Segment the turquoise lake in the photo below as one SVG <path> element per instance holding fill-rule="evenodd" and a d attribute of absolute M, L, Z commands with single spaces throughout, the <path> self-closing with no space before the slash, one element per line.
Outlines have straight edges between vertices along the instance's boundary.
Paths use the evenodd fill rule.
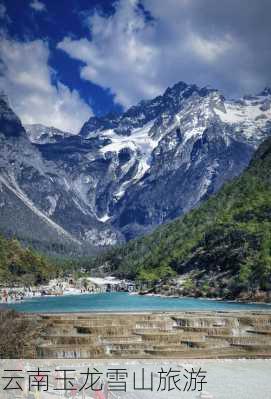
<path fill-rule="evenodd" d="M 12 308 L 18 311 L 23 312 L 53 313 L 76 312 L 133 312 L 156 311 L 236 311 L 240 310 L 255 311 L 261 310 L 264 311 L 271 311 L 271 304 L 248 304 L 232 302 L 190 298 L 169 298 L 145 296 L 131 295 L 127 293 L 102 293 L 104 294 L 84 295 L 76 295 L 53 297 L 40 297 L 32 298 L 20 303 L 5 305 L 1 307 Z"/>

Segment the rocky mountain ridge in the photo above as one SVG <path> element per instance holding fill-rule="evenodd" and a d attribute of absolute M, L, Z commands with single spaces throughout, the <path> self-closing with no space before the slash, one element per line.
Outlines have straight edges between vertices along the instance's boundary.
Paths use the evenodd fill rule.
<path fill-rule="evenodd" d="M 59 142 L 65 138 L 70 137 L 73 133 L 65 132 L 53 127 L 48 127 L 41 124 L 25 124 L 24 127 L 29 138 L 32 143 L 40 144 L 53 143 Z"/>
<path fill-rule="evenodd" d="M 256 96 L 248 96 L 238 100 L 227 100 L 216 90 L 179 82 L 156 99 L 141 102 L 120 115 L 109 115 L 102 118 L 92 117 L 84 125 L 78 135 L 73 135 L 50 128 L 26 126 L 26 131 L 2 95 L 0 99 L 1 181 L 0 202 L 1 230 L 5 232 L 10 229 L 10 233 L 18 234 L 7 220 L 7 202 L 12 203 L 11 197 L 16 196 L 16 204 L 24 198 L 30 208 L 29 204 L 49 220 L 47 224 L 54 223 L 80 245 L 84 243 L 102 247 L 115 244 L 148 232 L 156 226 L 187 212 L 221 187 L 224 182 L 238 175 L 248 164 L 255 149 L 271 132 L 271 93 L 269 88 Z M 24 211 L 20 209 L 19 216 L 23 221 Z M 24 235 L 23 224 L 19 235 Z"/>

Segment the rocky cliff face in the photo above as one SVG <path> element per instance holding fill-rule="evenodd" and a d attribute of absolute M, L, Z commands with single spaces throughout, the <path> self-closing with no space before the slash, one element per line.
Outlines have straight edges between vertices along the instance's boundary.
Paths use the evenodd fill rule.
<path fill-rule="evenodd" d="M 217 91 L 180 82 L 153 100 L 143 101 L 129 109 L 122 115 L 109 115 L 103 118 L 92 117 L 86 122 L 77 136 L 36 127 L 26 129 L 32 143 L 26 137 L 25 132 L 16 116 L 4 107 L 6 103 L 2 98 L 0 112 L 1 118 L 1 176 L 25 195 L 38 210 L 77 240 L 100 246 L 110 245 L 125 239 L 129 239 L 149 231 L 157 225 L 172 219 L 188 211 L 212 193 L 217 191 L 225 181 L 239 174 L 247 165 L 255 149 L 271 132 L 271 93 L 269 89 L 254 97 L 246 97 L 238 101 L 228 101 Z M 9 111 L 13 117 L 7 117 Z"/>
<path fill-rule="evenodd" d="M 52 143 L 60 142 L 64 138 L 71 136 L 72 134 L 68 132 L 64 132 L 56 128 L 52 127 L 48 127 L 41 124 L 26 124 L 28 125 L 24 125 L 24 127 L 31 142 L 39 144 Z"/>
<path fill-rule="evenodd" d="M 24 242 L 51 252 L 78 253 L 86 253 L 84 242 L 87 237 L 87 232 L 91 231 L 91 239 L 87 246 L 90 253 L 95 245 L 105 246 L 114 243 L 117 239 L 117 233 L 108 229 L 103 223 L 98 221 L 90 208 L 84 207 L 74 188 L 70 182 L 72 178 L 68 164 L 65 170 L 65 160 L 61 163 L 63 170 L 58 170 L 59 164 L 55 161 L 47 159 L 37 146 L 31 143 L 20 121 L 10 108 L 5 98 L 1 97 L 0 102 L 0 146 L 1 150 L 0 167 L 0 231 L 8 236 L 16 236 Z M 65 151 L 69 152 L 69 139 L 67 145 L 62 144 Z"/>

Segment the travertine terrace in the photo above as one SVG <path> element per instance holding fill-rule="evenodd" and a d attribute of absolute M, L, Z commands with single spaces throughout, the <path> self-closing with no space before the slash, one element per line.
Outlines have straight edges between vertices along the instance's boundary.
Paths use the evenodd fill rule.
<path fill-rule="evenodd" d="M 38 318 L 40 322 L 44 324 L 44 333 L 39 342 L 39 356 L 45 358 L 168 358 L 266 358 L 271 357 L 271 313 L 233 312 L 184 312 L 178 313 L 98 314 L 54 314 L 25 316 Z"/>

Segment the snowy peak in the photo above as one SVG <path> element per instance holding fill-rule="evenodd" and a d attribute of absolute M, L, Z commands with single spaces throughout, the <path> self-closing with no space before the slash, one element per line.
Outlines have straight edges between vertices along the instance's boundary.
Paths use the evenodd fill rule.
<path fill-rule="evenodd" d="M 53 127 L 48 127 L 41 124 L 26 124 L 24 127 L 29 138 L 32 143 L 41 144 L 55 143 L 59 142 L 63 139 L 72 136 L 72 134 L 68 132 L 65 132 Z"/>
<path fill-rule="evenodd" d="M 86 122 L 85 123 L 81 129 L 80 133 L 79 133 L 81 136 L 86 138 L 91 136 L 91 133 L 94 132 L 101 130 L 109 129 L 117 127 L 118 117 L 117 115 L 110 114 L 103 117 L 95 117 L 97 116 L 92 117 Z"/>
<path fill-rule="evenodd" d="M 99 144 L 96 156 L 101 156 L 108 163 L 114 172 L 114 177 L 111 183 L 111 197 L 113 201 L 96 214 L 107 215 L 107 220 L 113 216 L 109 209 L 114 208 L 116 204 L 122 203 L 124 198 L 138 187 L 143 187 L 149 179 L 153 179 L 154 171 L 160 175 L 171 169 L 178 168 L 182 163 L 187 168 L 191 161 L 195 162 L 195 153 L 201 155 L 196 146 L 201 145 L 205 151 L 204 142 L 216 140 L 221 140 L 229 149 L 233 141 L 247 144 L 253 148 L 261 142 L 270 132 L 268 124 L 270 120 L 268 97 L 247 97 L 238 101 L 227 101 L 219 91 L 206 87 L 200 88 L 195 85 L 189 85 L 184 82 L 180 82 L 167 89 L 164 94 L 151 100 L 142 101 L 129 109 L 120 116 L 108 116 L 104 118 L 91 118 L 84 126 L 80 134 L 92 142 L 99 137 Z M 198 199 L 212 189 L 212 178 L 206 178 L 206 182 L 202 186 Z M 207 166 L 207 172 L 217 169 L 218 162 L 214 160 L 214 166 Z M 167 154 L 171 154 L 172 164 L 168 164 L 168 158 L 164 164 L 162 163 Z M 161 162 L 158 172 L 156 162 Z"/>
<path fill-rule="evenodd" d="M 207 88 L 199 88 L 195 85 L 189 85 L 183 82 L 179 82 L 165 91 L 163 95 L 158 96 L 151 100 L 143 100 L 136 105 L 131 107 L 121 115 L 113 115 L 111 114 L 101 118 L 96 117 L 92 117 L 85 123 L 80 132 L 80 135 L 87 138 L 91 137 L 93 133 L 109 129 L 114 129 L 117 134 L 130 136 L 132 129 L 142 127 L 146 124 L 155 119 L 164 113 L 176 113 L 182 106 L 183 102 L 193 95 L 204 97 L 215 91 Z"/>
<path fill-rule="evenodd" d="M 162 96 L 165 101 L 170 100 L 174 104 L 179 104 L 179 101 L 188 98 L 194 94 L 196 94 L 202 97 L 206 97 L 207 96 L 211 93 L 216 91 L 215 89 L 211 89 L 206 87 L 200 88 L 197 85 L 193 84 L 187 84 L 184 82 L 180 81 L 173 86 L 168 88 Z"/>
<path fill-rule="evenodd" d="M 6 181 L 26 196 L 36 208 L 80 242 L 87 242 L 98 246 L 109 245 L 146 233 L 158 225 L 185 213 L 216 191 L 228 180 L 240 174 L 248 164 L 255 149 L 271 132 L 271 97 L 269 88 L 256 96 L 246 96 L 238 100 L 228 100 L 217 90 L 179 82 L 154 99 L 141 101 L 120 115 L 107 115 L 103 117 L 92 117 L 84 124 L 78 136 L 42 125 L 26 125 L 28 140 L 8 140 L 1 134 L 1 170 L 5 171 Z M 9 107 L 5 99 L 0 100 L 0 117 L 4 118 L 7 128 L 14 133 L 24 131 L 19 120 Z"/>

